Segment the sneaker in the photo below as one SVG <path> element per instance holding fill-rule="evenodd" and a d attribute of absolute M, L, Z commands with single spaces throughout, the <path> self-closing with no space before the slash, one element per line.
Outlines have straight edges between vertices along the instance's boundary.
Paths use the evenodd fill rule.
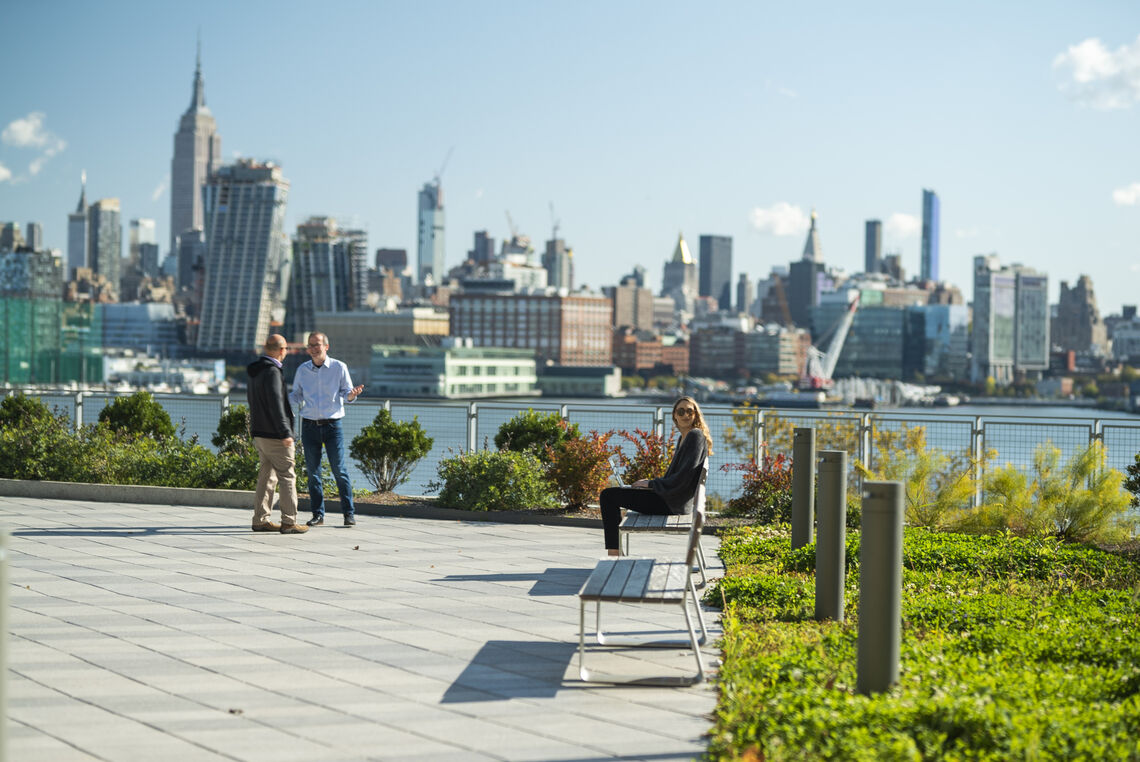
<path fill-rule="evenodd" d="M 354 518 L 350 517 L 345 517 L 343 526 L 350 527 L 355 526 L 356 522 Z"/>
<path fill-rule="evenodd" d="M 318 526 L 323 524 L 324 520 L 323 516 L 321 517 L 315 517 L 307 521 L 306 524 L 309 527 Z"/>
<path fill-rule="evenodd" d="M 308 531 L 308 526 L 296 524 L 282 524 L 279 531 L 283 534 L 300 534 Z"/>
<path fill-rule="evenodd" d="M 271 522 L 264 522 L 266 523 L 256 524 L 252 526 L 252 531 L 257 532 L 268 532 L 281 530 L 281 525 Z"/>

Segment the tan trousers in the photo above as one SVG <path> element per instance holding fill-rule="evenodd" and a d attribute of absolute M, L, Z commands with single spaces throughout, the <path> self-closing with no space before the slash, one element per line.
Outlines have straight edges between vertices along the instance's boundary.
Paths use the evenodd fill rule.
<path fill-rule="evenodd" d="M 259 454 L 259 469 L 255 495 L 255 504 L 253 520 L 254 526 L 270 522 L 274 487 L 280 482 L 280 503 L 281 523 L 286 526 L 296 523 L 298 500 L 297 496 L 294 463 L 294 447 L 285 447 L 283 440 L 259 437 L 253 437 L 254 444 Z"/>

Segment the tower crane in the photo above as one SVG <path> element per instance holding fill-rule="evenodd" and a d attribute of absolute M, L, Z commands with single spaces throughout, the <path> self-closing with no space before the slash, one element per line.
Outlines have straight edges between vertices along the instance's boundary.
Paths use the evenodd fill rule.
<path fill-rule="evenodd" d="M 558 239 L 558 232 L 560 228 L 560 220 L 556 218 L 553 202 L 551 201 L 549 205 L 552 223 L 552 240 L 557 241 Z"/>
<path fill-rule="evenodd" d="M 859 296 L 856 296 L 833 328 L 834 332 L 826 353 L 813 345 L 809 347 L 807 360 L 799 385 L 802 390 L 821 390 L 830 388 L 834 382 L 832 376 L 859 304 Z"/>

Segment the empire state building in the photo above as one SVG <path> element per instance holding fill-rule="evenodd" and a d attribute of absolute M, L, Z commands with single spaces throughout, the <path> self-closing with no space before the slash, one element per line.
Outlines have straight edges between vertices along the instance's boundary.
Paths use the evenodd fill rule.
<path fill-rule="evenodd" d="M 177 238 L 190 229 L 204 230 L 202 190 L 210 174 L 217 170 L 221 162 L 221 139 L 217 132 L 214 118 L 205 103 L 204 85 L 201 70 L 200 50 L 197 57 L 191 104 L 181 118 L 178 130 L 174 136 L 174 151 L 171 168 L 171 191 L 170 252 L 178 252 Z"/>

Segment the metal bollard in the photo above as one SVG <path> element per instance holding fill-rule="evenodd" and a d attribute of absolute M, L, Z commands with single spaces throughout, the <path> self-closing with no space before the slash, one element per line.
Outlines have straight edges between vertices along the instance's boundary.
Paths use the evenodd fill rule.
<path fill-rule="evenodd" d="M 791 539 L 791 548 L 795 550 L 812 542 L 814 518 L 815 464 L 815 430 L 809 427 L 798 427 L 794 429 L 793 452 Z"/>
<path fill-rule="evenodd" d="M 844 622 L 845 545 L 846 537 L 846 495 L 847 453 L 843 451 L 820 451 L 818 517 L 815 578 L 816 582 L 815 620 L 829 619 L 839 622 Z"/>
<path fill-rule="evenodd" d="M 899 482 L 869 482 L 864 483 L 860 561 L 860 591 L 858 633 L 856 691 L 866 695 L 886 691 L 898 679 L 901 630 L 902 543 L 903 535 L 903 484 Z"/>

